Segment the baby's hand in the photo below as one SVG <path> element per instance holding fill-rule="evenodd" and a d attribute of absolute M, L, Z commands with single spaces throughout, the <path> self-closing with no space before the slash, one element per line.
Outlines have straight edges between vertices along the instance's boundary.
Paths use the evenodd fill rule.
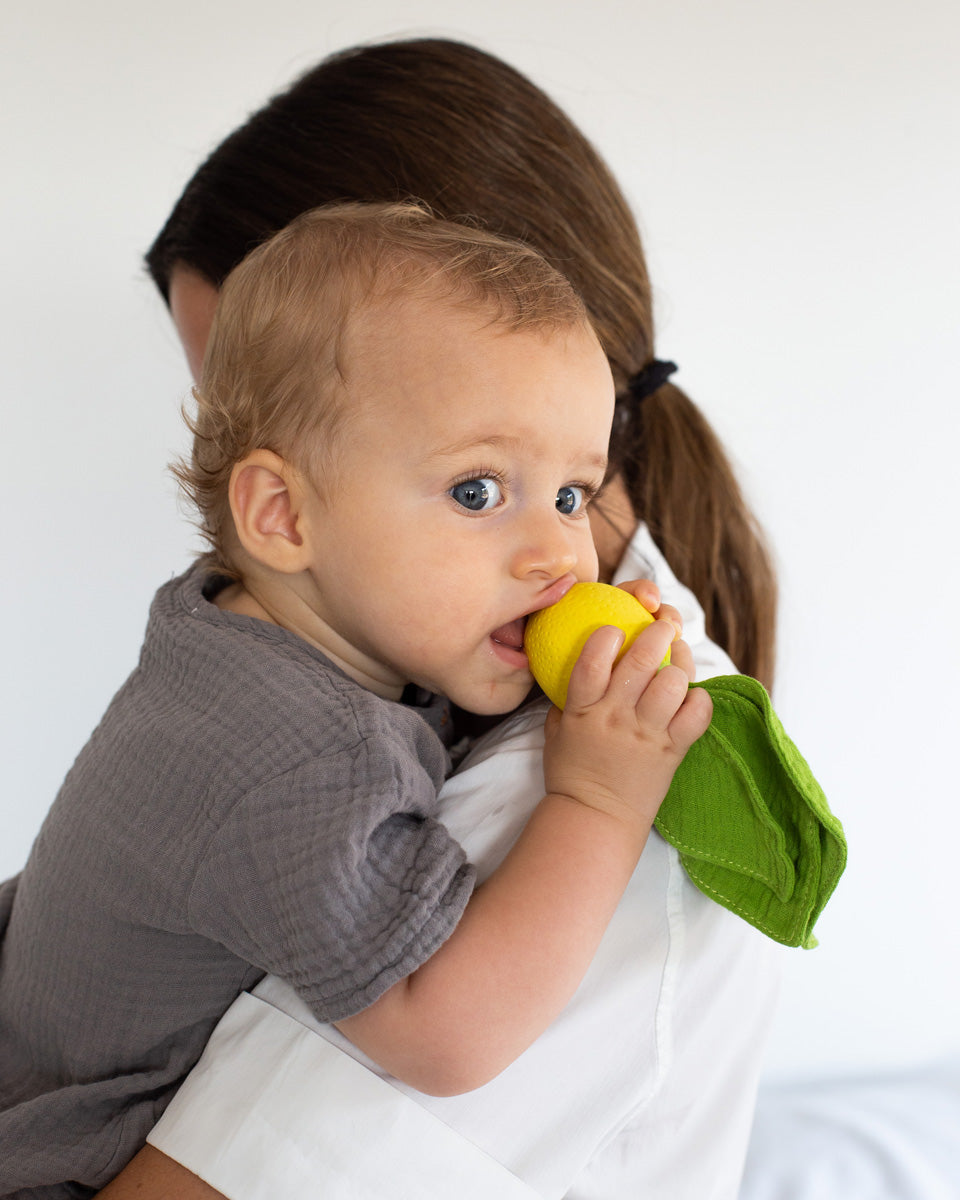
<path fill-rule="evenodd" d="M 653 581 L 646 579 L 638 579 L 623 582 L 615 586 L 631 594 L 654 618 L 670 620 L 676 627 L 677 638 L 682 636 L 683 624 L 681 615 L 675 607 L 661 604 L 660 590 Z M 671 648 L 671 656 L 675 652 Z"/>
<path fill-rule="evenodd" d="M 661 605 L 654 585 L 639 581 L 627 588 L 648 608 L 647 599 L 654 600 L 658 619 L 640 633 L 618 664 L 613 665 L 623 641 L 622 631 L 608 626 L 596 631 L 588 640 L 572 672 L 564 712 L 553 709 L 547 719 L 544 767 L 547 791 L 566 796 L 646 830 L 651 825 L 680 761 L 693 742 L 705 732 L 712 715 L 712 701 L 703 689 L 688 689 L 694 668 L 689 648 L 677 638 L 680 621 L 677 611 Z M 669 647 L 672 664 L 659 668 Z M 656 595 L 634 591 L 639 586 L 653 588 Z"/>

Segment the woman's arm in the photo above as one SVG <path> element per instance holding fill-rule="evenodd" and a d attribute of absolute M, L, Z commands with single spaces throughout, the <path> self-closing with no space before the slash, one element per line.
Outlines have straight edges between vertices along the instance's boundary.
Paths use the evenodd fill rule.
<path fill-rule="evenodd" d="M 105 1200 L 225 1200 L 222 1194 L 185 1168 L 148 1144 L 140 1151 L 119 1176 L 97 1194 Z"/>

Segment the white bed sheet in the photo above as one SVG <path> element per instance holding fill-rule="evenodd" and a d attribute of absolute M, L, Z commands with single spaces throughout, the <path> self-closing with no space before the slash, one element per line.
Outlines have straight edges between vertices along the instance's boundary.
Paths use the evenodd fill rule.
<path fill-rule="evenodd" d="M 839 1079 L 766 1084 L 761 1087 L 749 1149 L 740 1200 L 960 1200 L 960 1059 L 950 1059 L 911 1070 Z"/>

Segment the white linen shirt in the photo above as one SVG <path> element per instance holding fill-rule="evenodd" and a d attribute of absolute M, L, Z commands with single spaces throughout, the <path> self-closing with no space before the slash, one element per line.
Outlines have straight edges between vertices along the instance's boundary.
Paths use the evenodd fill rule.
<path fill-rule="evenodd" d="M 732 1200 L 737 1195 L 754 1106 L 762 1052 L 775 999 L 780 948 L 695 889 L 675 853 L 654 831 L 581 986 L 555 1023 L 501 1075 L 475 1092 L 448 1098 L 426 1097 L 385 1074 L 331 1026 L 318 1024 L 287 984 L 269 977 L 232 1007 L 148 1141 L 233 1200 L 275 1200 L 276 1196 L 316 1195 L 328 1200 L 532 1200 L 626 1200 Z M 544 793 L 542 750 L 545 701 L 515 713 L 478 744 L 442 790 L 439 814 L 484 879 L 498 865 Z M 639 526 L 614 581 L 645 577 L 657 582 L 664 601 L 679 608 L 700 679 L 735 671 L 725 653 L 706 638 L 703 613 L 693 594 L 676 580 L 643 524 Z"/>

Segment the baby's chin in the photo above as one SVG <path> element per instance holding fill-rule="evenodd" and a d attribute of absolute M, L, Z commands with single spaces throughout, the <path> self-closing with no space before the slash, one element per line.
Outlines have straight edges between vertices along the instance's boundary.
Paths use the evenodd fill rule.
<path fill-rule="evenodd" d="M 444 693 L 455 705 L 466 712 L 479 716 L 505 716 L 519 708 L 530 696 L 536 686 L 531 677 L 524 681 L 519 680 L 515 683 L 503 683 L 491 685 L 489 693 L 485 695 L 479 688 L 471 692 L 454 689 L 454 695 L 449 692 Z"/>

